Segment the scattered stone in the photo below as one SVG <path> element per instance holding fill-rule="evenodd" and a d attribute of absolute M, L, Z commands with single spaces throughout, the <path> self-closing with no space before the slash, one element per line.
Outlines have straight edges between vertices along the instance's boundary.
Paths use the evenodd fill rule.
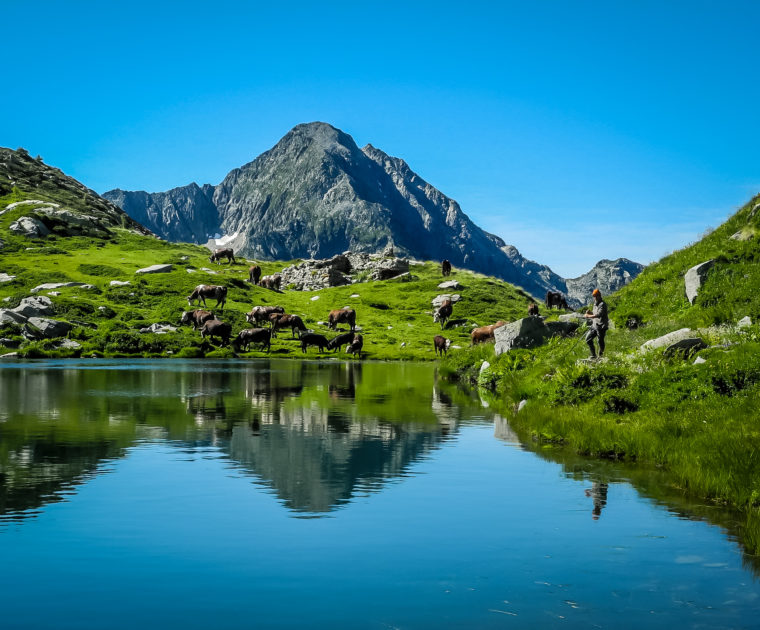
<path fill-rule="evenodd" d="M 453 304 L 461 300 L 461 295 L 457 294 L 442 294 L 435 297 L 432 301 L 432 306 L 437 309 L 447 300 L 451 300 L 452 304 Z"/>
<path fill-rule="evenodd" d="M 27 322 L 27 318 L 21 314 L 17 313 L 12 310 L 4 309 L 0 309 L 0 325 L 13 324 L 23 324 Z"/>
<path fill-rule="evenodd" d="M 87 284 L 78 282 L 65 282 L 61 283 L 47 283 L 39 285 L 31 289 L 30 293 L 33 294 L 37 293 L 43 290 L 54 290 L 60 288 L 73 287 L 77 287 L 81 288 L 90 289 L 94 288 L 94 285 Z"/>
<path fill-rule="evenodd" d="M 107 308 L 109 307 L 104 306 L 99 306 L 97 311 L 104 312 L 109 309 Z"/>
<path fill-rule="evenodd" d="M 458 345 L 452 345 L 451 344 L 450 349 L 461 349 L 462 347 Z"/>
<path fill-rule="evenodd" d="M 694 334 L 693 330 L 689 328 L 684 328 L 645 342 L 640 347 L 643 351 L 655 349 L 672 345 L 683 339 L 693 338 Z"/>
<path fill-rule="evenodd" d="M 461 289 L 464 287 L 456 280 L 449 280 L 451 281 L 446 281 L 439 284 L 438 287 L 439 289 L 443 289 L 456 290 Z"/>
<path fill-rule="evenodd" d="M 189 260 L 189 256 L 185 255 L 184 255 L 180 257 L 180 260 L 185 261 Z"/>
<path fill-rule="evenodd" d="M 157 264 L 145 268 L 139 269 L 134 273 L 141 274 L 167 273 L 172 271 L 173 267 L 172 264 Z"/>
<path fill-rule="evenodd" d="M 172 332 L 176 332 L 177 328 L 169 325 L 165 324 L 154 323 L 148 327 L 139 329 L 139 333 L 147 333 L 164 334 Z"/>
<path fill-rule="evenodd" d="M 393 326 L 389 325 L 387 326 L 387 330 L 392 330 L 393 328 Z"/>
<path fill-rule="evenodd" d="M 406 342 L 402 342 L 400 345 L 401 349 L 402 348 L 406 346 Z"/>
<path fill-rule="evenodd" d="M 754 235 L 752 231 L 746 230 L 740 230 L 729 237 L 730 239 L 740 241 L 746 241 L 752 239 Z"/>
<path fill-rule="evenodd" d="M 358 298 L 361 296 L 358 294 L 353 294 L 349 297 L 352 298 Z"/>
<path fill-rule="evenodd" d="M 198 271 L 196 270 L 191 268 L 187 268 L 186 271 L 188 273 L 195 273 Z"/>
<path fill-rule="evenodd" d="M 131 281 L 125 281 L 113 280 L 109 282 L 110 286 L 127 286 L 131 285 Z"/>
<path fill-rule="evenodd" d="M 9 296 L 4 298 L 3 297 L 3 302 L 10 302 L 12 298 Z"/>
<path fill-rule="evenodd" d="M 27 318 L 32 317 L 39 317 L 47 315 L 52 315 L 54 312 L 52 300 L 46 296 L 36 296 L 32 297 L 23 298 L 18 306 L 11 310 L 16 313 L 21 315 Z"/>
<path fill-rule="evenodd" d="M 737 322 L 737 327 L 740 328 L 746 328 L 751 326 L 752 322 L 750 316 L 745 316 Z"/>
<path fill-rule="evenodd" d="M 516 410 L 518 414 L 526 405 L 528 401 L 526 399 L 522 399 L 518 404 Z"/>
<path fill-rule="evenodd" d="M 46 294 L 54 297 L 62 295 L 61 294 L 61 292 L 57 291 L 51 291 Z"/>
<path fill-rule="evenodd" d="M 715 263 L 714 259 L 701 263 L 689 269 L 684 276 L 685 289 L 688 302 L 693 305 L 698 293 L 706 278 L 709 271 Z"/>
<path fill-rule="evenodd" d="M 700 356 L 697 356 L 692 364 L 697 365 L 706 363 L 706 359 Z"/>
<path fill-rule="evenodd" d="M 490 367 L 491 364 L 488 361 L 484 360 L 481 364 L 479 371 L 479 374 L 481 374 Z"/>
<path fill-rule="evenodd" d="M 0 354 L 0 359 L 10 359 L 19 358 L 19 353 L 17 352 L 11 352 L 1 355 Z"/>
<path fill-rule="evenodd" d="M 57 346 L 58 349 L 62 349 L 77 350 L 82 348 L 82 345 L 78 342 L 74 340 L 68 339 L 63 339 Z"/>
<path fill-rule="evenodd" d="M 72 327 L 68 322 L 39 317 L 30 317 L 25 328 L 24 333 L 32 338 L 51 338 L 62 337 L 68 334 Z"/>
<path fill-rule="evenodd" d="M 664 357 L 671 357 L 677 355 L 682 355 L 686 357 L 690 356 L 694 353 L 707 347 L 707 345 L 701 338 L 696 337 L 692 338 L 683 338 L 667 347 L 663 354 Z"/>
<path fill-rule="evenodd" d="M 40 238 L 48 235 L 50 232 L 46 226 L 39 220 L 32 217 L 24 216 L 10 224 L 9 229 L 13 233 L 30 238 Z"/>
<path fill-rule="evenodd" d="M 312 301 L 316 301 L 320 299 L 320 296 L 318 295 L 316 295 L 309 299 Z"/>
<path fill-rule="evenodd" d="M 0 283 L 4 283 L 13 281 L 16 277 L 16 276 L 11 275 L 4 273 L 0 273 Z"/>

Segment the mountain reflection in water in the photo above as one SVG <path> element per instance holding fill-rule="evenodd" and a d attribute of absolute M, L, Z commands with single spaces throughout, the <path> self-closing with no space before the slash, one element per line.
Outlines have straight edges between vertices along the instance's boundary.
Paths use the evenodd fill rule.
<path fill-rule="evenodd" d="M 165 440 L 186 452 L 213 447 L 228 457 L 235 467 L 272 490 L 289 510 L 321 516 L 349 501 L 353 495 L 377 491 L 431 451 L 455 431 L 460 413 L 437 384 L 431 391 L 432 370 L 429 366 L 376 364 L 279 361 L 243 362 L 150 362 L 97 363 L 85 362 L 38 362 L 0 371 L 0 520 L 17 520 L 37 514 L 43 505 L 66 498 L 76 486 L 104 469 L 102 463 L 125 456 L 129 448 L 148 441 Z"/>

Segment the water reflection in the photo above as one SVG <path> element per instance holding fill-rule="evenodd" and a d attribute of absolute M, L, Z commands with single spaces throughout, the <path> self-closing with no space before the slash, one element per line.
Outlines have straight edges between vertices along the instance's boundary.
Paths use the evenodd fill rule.
<path fill-rule="evenodd" d="M 395 478 L 404 476 L 409 466 L 427 455 L 456 429 L 459 412 L 438 383 L 430 394 L 431 369 L 426 366 L 391 366 L 380 364 L 275 361 L 254 363 L 192 363 L 135 363 L 111 365 L 38 363 L 0 370 L 0 519 L 13 520 L 35 514 L 42 505 L 63 498 L 70 489 L 85 480 L 107 460 L 122 457 L 130 447 L 144 441 L 167 440 L 188 453 L 211 446 L 227 456 L 236 468 L 271 488 L 285 506 L 299 513 L 324 514 L 349 501 L 356 494 L 376 491 Z"/>

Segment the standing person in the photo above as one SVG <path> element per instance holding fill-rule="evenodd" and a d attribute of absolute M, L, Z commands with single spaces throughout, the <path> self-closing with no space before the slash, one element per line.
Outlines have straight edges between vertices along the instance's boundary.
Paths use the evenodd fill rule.
<path fill-rule="evenodd" d="M 601 291 L 597 288 L 592 293 L 595 303 L 593 311 L 587 312 L 584 316 L 592 320 L 590 329 L 586 335 L 585 340 L 589 347 L 592 360 L 597 357 L 594 342 L 594 338 L 598 337 L 599 351 L 597 356 L 602 357 L 605 349 L 605 336 L 609 325 L 607 304 L 603 301 Z"/>

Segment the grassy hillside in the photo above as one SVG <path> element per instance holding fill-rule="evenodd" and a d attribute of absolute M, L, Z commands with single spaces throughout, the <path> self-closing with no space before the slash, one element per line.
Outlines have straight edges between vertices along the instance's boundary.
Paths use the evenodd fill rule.
<path fill-rule="evenodd" d="M 201 246 L 173 244 L 118 227 L 111 228 L 108 238 L 54 235 L 32 240 L 8 232 L 9 224 L 21 216 L 34 216 L 33 206 L 20 206 L 3 213 L 9 204 L 27 198 L 62 201 L 39 190 L 27 193 L 18 190 L 0 199 L 0 239 L 5 243 L 0 253 L 0 271 L 17 277 L 11 282 L 0 283 L 0 308 L 13 308 L 39 284 L 51 282 L 81 282 L 94 285 L 95 289 L 63 288 L 52 298 L 56 313 L 51 317 L 75 324 L 69 336 L 83 346 L 79 349 L 58 349 L 59 340 L 24 341 L 19 327 L 10 324 L 0 328 L 0 337 L 23 343 L 17 352 L 28 357 L 55 356 L 232 356 L 232 350 L 201 343 L 200 335 L 187 326 L 169 334 L 138 333 L 139 329 L 154 323 L 177 325 L 182 311 L 189 308 L 186 299 L 198 283 L 227 285 L 229 298 L 224 312 L 216 312 L 219 318 L 232 324 L 234 333 L 247 326 L 245 315 L 255 305 L 279 305 L 303 318 L 308 327 L 330 338 L 336 334 L 326 329 L 328 310 L 349 306 L 356 309 L 367 359 L 434 359 L 432 337 L 441 332 L 439 324 L 433 324 L 431 300 L 442 291 L 436 287 L 442 280 L 437 264 L 412 265 L 412 281 L 394 280 L 362 283 L 310 292 L 291 291 L 275 292 L 247 283 L 249 262 L 242 260 L 234 265 L 209 263 L 209 251 Z M 456 291 L 464 298 L 454 306 L 455 325 L 443 333 L 456 345 L 468 346 L 470 327 L 523 316 L 530 299 L 525 293 L 502 281 L 463 271 L 455 271 L 454 276 L 465 288 Z M 299 342 L 288 332 L 280 332 L 271 349 L 271 355 L 302 357 Z M 135 275 L 137 269 L 159 263 L 172 263 L 172 273 Z M 264 274 L 276 273 L 289 263 L 261 263 Z M 130 281 L 130 286 L 110 286 L 111 280 Z M 310 348 L 307 356 L 317 356 L 317 349 Z M 16 350 L 0 345 L 0 353 Z M 254 351 L 243 356 L 264 356 Z M 207 305 L 213 310 L 213 299 Z"/>

